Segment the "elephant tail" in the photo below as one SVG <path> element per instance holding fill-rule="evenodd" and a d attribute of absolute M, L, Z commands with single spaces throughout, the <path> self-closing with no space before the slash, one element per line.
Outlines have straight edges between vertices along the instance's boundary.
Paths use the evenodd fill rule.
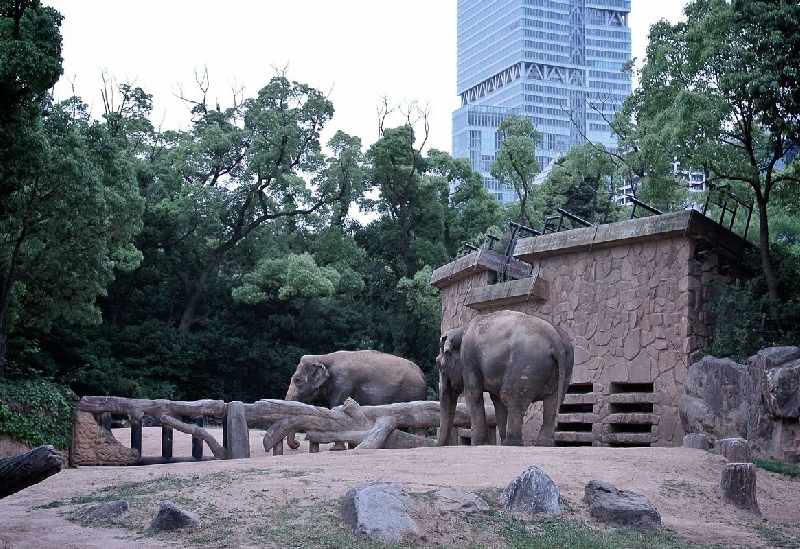
<path fill-rule="evenodd" d="M 560 327 L 556 326 L 561 342 L 556 357 L 558 368 L 557 402 L 556 411 L 556 422 L 562 404 L 565 398 L 571 378 L 574 362 L 574 348 L 567 334 Z"/>

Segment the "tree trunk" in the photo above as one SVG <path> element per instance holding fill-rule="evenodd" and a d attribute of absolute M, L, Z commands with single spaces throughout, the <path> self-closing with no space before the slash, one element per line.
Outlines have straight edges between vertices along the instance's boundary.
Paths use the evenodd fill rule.
<path fill-rule="evenodd" d="M 745 439 L 739 438 L 729 438 L 716 441 L 715 446 L 716 452 L 732 463 L 746 463 L 751 461 L 751 453 L 749 445 Z"/>
<path fill-rule="evenodd" d="M 0 499 L 38 483 L 55 474 L 61 470 L 63 463 L 62 455 L 51 445 L 43 445 L 26 453 L 0 460 Z"/>
<path fill-rule="evenodd" d="M 724 502 L 733 504 L 754 514 L 760 517 L 761 513 L 756 498 L 756 466 L 751 463 L 729 463 L 723 468 L 720 487 L 721 498 Z"/>
<path fill-rule="evenodd" d="M 768 221 L 767 207 L 766 200 L 757 193 L 756 194 L 760 225 L 759 230 L 759 239 L 761 264 L 765 279 L 769 296 L 772 302 L 770 306 L 771 315 L 774 317 L 778 314 L 774 307 L 779 298 L 778 288 L 779 284 L 770 253 L 770 245 Z"/>

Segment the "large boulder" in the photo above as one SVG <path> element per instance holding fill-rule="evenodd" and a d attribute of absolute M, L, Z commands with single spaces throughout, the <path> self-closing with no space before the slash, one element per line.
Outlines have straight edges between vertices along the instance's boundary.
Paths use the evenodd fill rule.
<path fill-rule="evenodd" d="M 798 420 L 800 416 L 800 347 L 776 347 L 764 349 L 748 359 L 747 366 L 749 377 L 748 393 L 751 399 L 751 408 L 746 437 L 752 448 L 757 453 L 779 459 L 798 456 L 795 438 L 800 435 Z"/>
<path fill-rule="evenodd" d="M 706 356 L 698 362 L 692 364 L 687 373 L 683 392 L 678 403 L 679 414 L 684 431 L 688 433 L 705 433 L 713 441 L 721 438 L 738 437 L 746 437 L 748 425 L 749 405 L 747 392 L 748 368 L 727 358 L 719 359 L 712 356 Z"/>
<path fill-rule="evenodd" d="M 375 541 L 386 543 L 398 543 L 404 535 L 409 533 L 416 534 L 419 530 L 417 525 L 409 513 L 412 503 L 409 497 L 396 484 L 385 482 L 373 482 L 368 484 L 350 489 L 345 495 L 342 505 L 342 514 L 344 522 L 351 527 L 358 534 L 363 534 Z"/>
<path fill-rule="evenodd" d="M 624 490 L 619 490 L 613 485 L 604 481 L 594 480 L 588 483 L 585 488 L 585 498 L 589 505 L 590 514 L 599 520 L 612 525 L 625 527 L 637 530 L 657 530 L 661 528 L 661 517 L 654 505 L 644 495 Z"/>
<path fill-rule="evenodd" d="M 501 502 L 507 511 L 525 513 L 530 515 L 549 514 L 560 515 L 559 489 L 548 475 L 535 466 L 531 466 L 522 473 L 513 479 L 501 494 Z"/>
<path fill-rule="evenodd" d="M 797 442 L 800 438 L 800 347 L 775 347 L 764 349 L 748 359 L 747 365 L 740 365 L 730 360 L 707 356 L 689 368 L 678 406 L 683 427 L 686 433 L 705 433 L 711 442 L 731 438 L 745 439 L 754 453 L 780 460 L 790 460 L 800 457 L 800 449 Z"/>

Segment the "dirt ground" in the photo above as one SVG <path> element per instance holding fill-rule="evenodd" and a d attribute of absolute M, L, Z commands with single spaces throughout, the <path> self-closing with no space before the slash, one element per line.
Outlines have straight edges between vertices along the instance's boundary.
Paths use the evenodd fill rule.
<path fill-rule="evenodd" d="M 684 448 L 526 447 L 456 447 L 401 450 L 352 450 L 335 452 L 323 445 L 319 453 L 309 454 L 304 443 L 296 452 L 286 448 L 283 457 L 265 453 L 261 441 L 263 432 L 251 431 L 251 459 L 224 461 L 209 461 L 126 467 L 83 467 L 66 469 L 40 483 L 0 501 L 0 549 L 18 549 L 47 547 L 100 549 L 182 547 L 181 542 L 158 539 L 115 528 L 84 527 L 67 519 L 68 513 L 82 506 L 78 498 L 131 483 L 146 481 L 168 481 L 159 497 L 170 497 L 171 491 L 179 496 L 182 484 L 192 484 L 189 497 L 202 521 L 204 509 L 240 508 L 257 495 L 274 506 L 340 500 L 349 488 L 371 481 L 390 481 L 398 484 L 409 493 L 423 493 L 446 487 L 467 491 L 501 489 L 530 465 L 536 465 L 551 477 L 570 506 L 591 522 L 583 499 L 585 483 L 595 479 L 611 482 L 619 489 L 634 491 L 647 497 L 660 512 L 663 526 L 685 539 L 734 547 L 770 547 L 769 536 L 762 535 L 765 528 L 790 533 L 790 545 L 800 539 L 800 482 L 758 469 L 757 498 L 763 517 L 756 517 L 722 502 L 717 496 L 724 459 L 712 453 Z M 160 428 L 144 429 L 144 456 L 160 456 Z M 190 437 L 176 433 L 174 456 L 191 456 Z M 480 540 L 465 540 L 459 535 L 458 545 L 481 546 Z M 126 443 L 129 439 L 126 430 L 115 430 L 116 437 Z M 205 484 L 201 479 L 214 477 L 225 481 Z M 437 533 L 428 533 L 423 540 L 435 537 Z"/>

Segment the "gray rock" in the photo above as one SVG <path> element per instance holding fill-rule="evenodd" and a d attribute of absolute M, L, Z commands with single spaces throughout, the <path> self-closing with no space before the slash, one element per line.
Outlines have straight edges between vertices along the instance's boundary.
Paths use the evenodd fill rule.
<path fill-rule="evenodd" d="M 800 347 L 774 347 L 762 350 L 748 359 L 749 384 L 748 391 L 751 396 L 751 410 L 746 438 L 755 453 L 780 459 L 784 459 L 794 451 L 792 440 L 785 441 L 780 434 L 786 420 L 794 424 L 800 415 Z"/>
<path fill-rule="evenodd" d="M 86 505 L 75 511 L 70 516 L 73 520 L 90 521 L 103 520 L 116 517 L 123 515 L 129 511 L 129 503 L 125 500 L 118 500 L 106 502 Z"/>
<path fill-rule="evenodd" d="M 661 528 L 661 518 L 657 510 L 645 496 L 629 491 L 618 490 L 614 485 L 603 481 L 593 480 L 588 483 L 585 488 L 585 498 L 588 502 L 591 515 L 601 521 L 609 524 L 626 527 L 637 530 L 657 530 Z"/>
<path fill-rule="evenodd" d="M 749 408 L 747 385 L 748 371 L 746 367 L 726 358 L 718 359 L 712 356 L 705 356 L 698 362 L 691 365 L 687 373 L 683 392 L 678 403 L 678 409 L 684 431 L 688 433 L 704 433 L 712 440 L 730 437 L 746 437 L 748 424 Z"/>
<path fill-rule="evenodd" d="M 348 490 L 342 504 L 342 514 L 344 522 L 351 527 L 358 534 L 364 534 L 373 540 L 388 543 L 399 542 L 404 534 L 411 533 L 416 534 L 419 530 L 417 525 L 409 513 L 412 503 L 410 499 L 397 485 L 385 482 L 374 482 Z"/>
<path fill-rule="evenodd" d="M 437 498 L 446 506 L 449 511 L 456 512 L 490 511 L 490 507 L 484 499 L 471 492 L 465 492 L 447 488 L 436 491 Z"/>
<path fill-rule="evenodd" d="M 800 347 L 775 347 L 762 350 L 748 360 L 748 369 L 757 393 L 761 398 L 768 411 L 773 418 L 792 419 L 800 418 Z"/>
<path fill-rule="evenodd" d="M 512 480 L 502 493 L 500 501 L 507 511 L 526 513 L 531 515 L 546 514 L 560 514 L 559 489 L 546 473 L 534 466 L 530 466 L 521 474 Z"/>
<path fill-rule="evenodd" d="M 170 531 L 192 527 L 200 523 L 199 518 L 194 513 L 181 509 L 171 502 L 167 501 L 161 503 L 160 507 L 156 515 L 148 527 L 148 531 Z"/>

